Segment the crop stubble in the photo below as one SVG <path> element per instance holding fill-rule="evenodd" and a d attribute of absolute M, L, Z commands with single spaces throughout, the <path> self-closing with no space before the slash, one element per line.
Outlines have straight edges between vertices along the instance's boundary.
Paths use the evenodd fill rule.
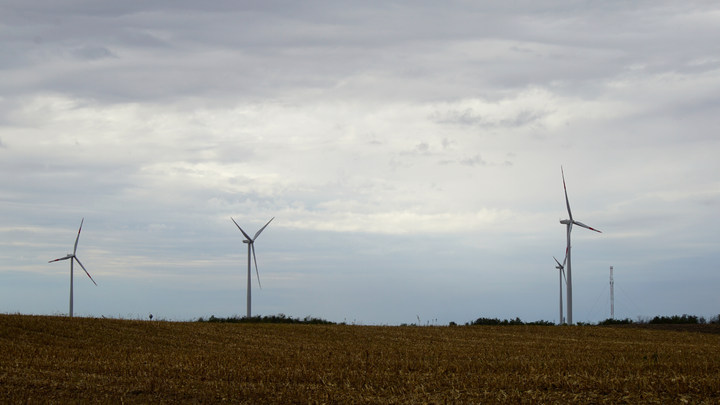
<path fill-rule="evenodd" d="M 0 403 L 379 403 L 693 403 L 720 404 L 720 335 L 616 328 L 532 326 L 393 327 L 340 325 L 285 325 L 139 321 L 109 319 L 0 315 Z"/>

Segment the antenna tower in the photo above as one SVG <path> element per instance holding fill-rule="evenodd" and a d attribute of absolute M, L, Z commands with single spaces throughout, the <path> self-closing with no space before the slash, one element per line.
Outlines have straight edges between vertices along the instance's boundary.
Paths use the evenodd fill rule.
<path fill-rule="evenodd" d="M 613 270 L 613 266 L 610 266 L 610 297 L 611 305 L 610 309 L 611 313 L 611 319 L 614 319 L 614 287 Z"/>

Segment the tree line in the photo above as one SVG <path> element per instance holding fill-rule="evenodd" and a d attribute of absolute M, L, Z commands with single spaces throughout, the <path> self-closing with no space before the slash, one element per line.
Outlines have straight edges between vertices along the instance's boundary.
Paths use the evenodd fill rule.
<path fill-rule="evenodd" d="M 709 320 L 702 316 L 699 316 L 683 314 L 682 316 L 677 315 L 669 316 L 655 316 L 654 318 L 644 317 L 640 317 L 635 321 L 628 318 L 624 319 L 607 319 L 598 323 L 598 325 L 632 324 L 720 324 L 720 315 L 713 316 Z"/>
<path fill-rule="evenodd" d="M 302 319 L 300 318 L 294 318 L 281 313 L 282 314 L 267 316 L 253 316 L 249 318 L 245 316 L 241 317 L 235 316 L 224 318 L 215 317 L 213 314 L 207 320 L 201 317 L 197 319 L 197 322 L 224 323 L 261 323 L 284 324 L 311 324 L 332 325 L 337 323 L 319 318 L 308 316 Z"/>
<path fill-rule="evenodd" d="M 578 322 L 577 325 L 584 326 L 590 326 L 597 325 L 601 326 L 631 324 L 720 324 L 720 314 L 707 319 L 702 316 L 684 314 L 682 315 L 646 317 L 639 316 L 636 321 L 629 318 L 617 319 L 610 318 L 596 323 L 588 322 Z M 225 323 L 260 323 L 283 324 L 304 324 L 327 325 L 346 325 L 346 321 L 338 323 L 310 316 L 303 318 L 295 318 L 281 314 L 266 316 L 259 315 L 248 318 L 244 316 L 235 316 L 223 318 L 212 315 L 206 319 L 202 317 L 198 318 L 196 322 Z M 509 326 L 526 325 L 549 326 L 554 325 L 554 322 L 542 320 L 529 322 L 524 322 L 518 316 L 514 319 L 503 319 L 482 317 L 465 323 L 465 326 Z M 410 324 L 403 323 L 399 326 L 423 326 L 415 323 Z M 456 322 L 450 322 L 448 326 L 457 326 Z"/>

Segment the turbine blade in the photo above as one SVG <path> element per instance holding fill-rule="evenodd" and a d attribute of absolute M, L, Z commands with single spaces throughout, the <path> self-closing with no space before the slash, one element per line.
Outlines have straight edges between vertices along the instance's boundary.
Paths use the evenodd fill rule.
<path fill-rule="evenodd" d="M 259 275 L 256 258 L 254 247 L 254 243 L 251 243 L 253 259 L 254 259 L 256 269 L 256 273 L 260 289 L 261 289 L 261 285 L 259 277 Z"/>
<path fill-rule="evenodd" d="M 94 280 L 87 271 L 83 265 L 76 256 L 73 256 L 73 257 L 83 269 L 88 276 L 95 285 L 97 286 L 96 282 Z"/>
<path fill-rule="evenodd" d="M 559 261 L 553 256 L 554 259 L 558 265 L 561 270 L 564 266 L 565 265 L 561 265 Z"/>
<path fill-rule="evenodd" d="M 603 233 L 602 232 L 577 221 L 572 221 L 573 223 L 577 225 L 596 232 L 601 233 Z"/>
<path fill-rule="evenodd" d="M 81 221 L 81 223 L 75 243 L 74 247 L 73 256 L 76 252 L 77 248 L 80 234 L 84 220 L 84 217 Z"/>
<path fill-rule="evenodd" d="M 231 219 L 242 233 L 248 240 L 252 241 L 252 240 L 242 229 L 232 217 L 231 218 Z"/>
<path fill-rule="evenodd" d="M 64 260 L 66 260 L 71 258 L 74 256 L 64 256 L 66 257 L 62 257 L 54 260 L 49 261 L 48 263 Z"/>
<path fill-rule="evenodd" d="M 260 234 L 269 224 L 274 218 L 274 217 L 267 223 L 258 231 L 257 232 L 254 237 L 253 240 L 254 241 Z"/>
<path fill-rule="evenodd" d="M 567 208 L 570 219 L 572 222 L 572 215 L 570 207 L 565 183 L 564 174 L 562 167 L 561 165 L 561 172 L 563 180 L 563 184 Z"/>

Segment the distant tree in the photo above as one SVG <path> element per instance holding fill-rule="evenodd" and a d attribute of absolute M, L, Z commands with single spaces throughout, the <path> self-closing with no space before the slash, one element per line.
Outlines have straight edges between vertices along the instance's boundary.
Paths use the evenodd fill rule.
<path fill-rule="evenodd" d="M 637 321 L 634 323 L 641 324 L 648 324 L 650 321 L 652 319 L 647 316 L 644 316 L 638 315 L 637 317 Z"/>
<path fill-rule="evenodd" d="M 308 316 L 303 319 L 288 317 L 282 313 L 277 315 L 269 316 L 254 316 L 249 318 L 236 316 L 225 318 L 218 318 L 213 315 L 205 321 L 202 317 L 198 318 L 197 322 L 228 323 L 262 323 L 285 324 L 334 324 L 336 323 L 319 318 Z"/>
<path fill-rule="evenodd" d="M 630 318 L 622 319 L 617 319 L 609 318 L 605 320 L 597 323 L 599 324 L 597 325 L 612 325 L 629 324 L 633 324 L 633 322 Z"/>
<path fill-rule="evenodd" d="M 529 325 L 546 326 L 553 326 L 555 325 L 554 322 L 549 321 L 539 320 L 540 321 L 529 322 L 525 323 L 525 325 Z"/>
<path fill-rule="evenodd" d="M 512 325 L 524 325 L 524 323 L 520 320 L 519 316 L 518 318 L 517 316 L 515 320 L 511 320 L 509 324 Z"/>
<path fill-rule="evenodd" d="M 536 325 L 549 326 L 555 324 L 552 322 L 543 320 L 525 323 L 518 316 L 514 319 L 508 320 L 506 319 L 501 321 L 500 319 L 496 318 L 479 318 L 474 321 L 468 322 L 464 325 L 483 326 L 495 326 L 493 325 L 502 326 L 531 325 Z"/>
<path fill-rule="evenodd" d="M 676 315 L 669 317 L 662 316 L 657 316 L 650 320 L 648 324 L 698 324 L 699 322 L 697 316 L 688 315 L 684 313 L 681 317 Z"/>
<path fill-rule="evenodd" d="M 474 321 L 470 321 L 469 325 L 501 325 L 502 323 L 499 319 L 495 318 L 479 318 Z"/>

